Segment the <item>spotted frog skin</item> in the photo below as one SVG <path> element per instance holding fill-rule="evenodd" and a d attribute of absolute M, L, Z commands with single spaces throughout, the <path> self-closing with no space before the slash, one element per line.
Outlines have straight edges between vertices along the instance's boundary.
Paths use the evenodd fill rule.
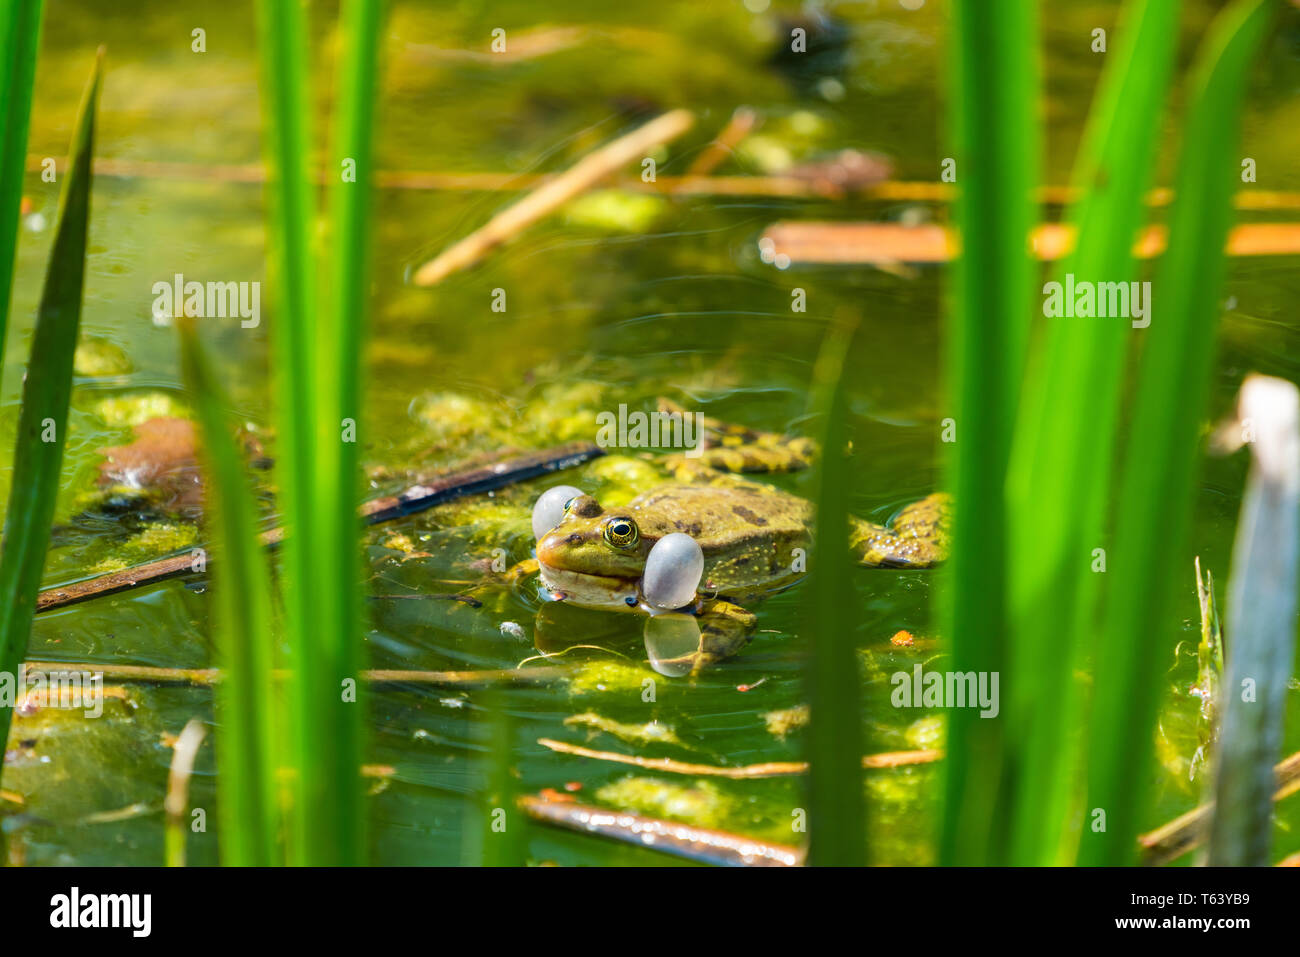
<path fill-rule="evenodd" d="M 672 457 L 667 464 L 678 480 L 652 489 L 620 507 L 606 511 L 592 496 L 579 495 L 567 503 L 563 520 L 537 542 L 536 556 L 541 578 L 555 597 L 581 605 L 646 611 L 639 588 L 649 551 L 660 538 L 675 531 L 687 533 L 699 543 L 705 560 L 699 600 L 689 611 L 699 616 L 703 635 L 701 659 L 724 658 L 746 642 L 756 619 L 740 605 L 783 589 L 801 577 L 813 518 L 812 504 L 790 493 L 728 473 L 789 471 L 809 465 L 816 449 L 808 439 L 789 439 L 705 419 L 709 446 L 698 458 Z M 859 563 L 876 567 L 931 567 L 946 558 L 951 517 L 951 497 L 938 492 L 904 508 L 887 527 L 851 517 L 850 544 Z M 671 411 L 677 408 L 661 399 L 661 407 Z"/>

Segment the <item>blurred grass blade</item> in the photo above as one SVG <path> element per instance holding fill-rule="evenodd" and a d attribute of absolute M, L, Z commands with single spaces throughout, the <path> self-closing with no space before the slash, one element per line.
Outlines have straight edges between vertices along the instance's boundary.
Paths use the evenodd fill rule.
<path fill-rule="evenodd" d="M 1105 577 L 1093 571 L 1093 549 L 1104 546 L 1103 531 L 1109 501 L 1126 350 L 1135 333 L 1126 319 L 1059 318 L 1047 318 L 1042 353 L 1031 369 L 1017 426 L 1008 485 L 1009 554 L 1033 559 L 1012 562 L 1009 593 L 1016 680 L 1008 681 L 1007 723 L 1022 769 L 1014 806 L 1013 864 L 1047 864 L 1073 858 L 1073 847 L 1059 848 L 1075 829 L 1063 828 L 1079 792 L 1078 730 L 1083 700 L 1075 676 L 1083 649 L 1095 633 L 1097 594 Z M 1151 182 L 1162 113 L 1178 39 L 1179 0 L 1142 0 L 1128 3 L 1087 124 L 1073 179 L 1082 196 L 1068 217 L 1078 229 L 1077 245 L 1058 270 L 1057 281 L 1127 282 L 1135 278 L 1134 242 L 1146 210 L 1142 199 Z"/>
<path fill-rule="evenodd" d="M 216 647 L 224 678 L 217 686 L 217 734 L 221 863 L 236 866 L 268 866 L 276 862 L 276 731 L 271 710 L 278 697 L 272 679 L 274 663 L 270 571 L 258 534 L 257 512 L 241 458 L 229 430 L 225 412 L 227 404 L 216 377 L 202 351 L 191 318 L 177 319 L 181 342 L 182 362 L 201 429 L 208 482 L 208 520 L 213 539 L 214 585 L 218 606 Z"/>
<path fill-rule="evenodd" d="M 1038 94 L 1037 37 L 1033 3 L 1028 0 L 1001 0 L 991 4 L 956 3 L 952 7 L 953 30 L 952 115 L 959 201 L 956 209 L 962 248 L 955 270 L 955 289 L 949 334 L 949 369 L 956 430 L 950 485 L 955 495 L 954 542 L 945 612 L 954 672 L 1006 672 L 1006 599 L 1005 480 L 1026 346 L 1033 270 L 1028 253 L 1029 233 L 1038 216 L 1032 195 L 1037 185 L 1040 142 L 1035 113 Z M 1005 719 L 980 719 L 975 708 L 950 710 L 940 861 L 949 864 L 993 864 L 1006 856 L 1011 767 L 1004 752 Z"/>
<path fill-rule="evenodd" d="M 1115 543 L 1109 558 L 1106 626 L 1100 633 L 1088 760 L 1087 818 L 1079 855 L 1081 864 L 1125 864 L 1133 859 L 1147 788 L 1162 667 L 1175 643 L 1174 595 L 1181 568 L 1197 471 L 1198 433 L 1210 383 L 1218 296 L 1225 267 L 1223 252 L 1240 168 L 1236 148 L 1241 107 L 1248 73 L 1274 13 L 1274 0 L 1237 0 L 1216 17 L 1196 59 L 1169 227 L 1169 244 L 1152 286 L 1153 307 L 1146 339 L 1115 516 Z M 1105 830 L 1096 828 L 1097 812 L 1105 813 Z"/>
<path fill-rule="evenodd" d="M 75 351 L 80 322 L 91 193 L 95 121 L 102 71 L 102 49 L 97 58 L 75 122 L 69 166 L 61 191 L 53 241 L 22 392 L 11 487 L 0 554 L 0 672 L 15 675 L 26 653 L 37 592 L 39 588 L 59 489 L 61 463 L 66 436 Z M 7 740 L 13 709 L 0 707 L 0 743 Z"/>
<path fill-rule="evenodd" d="M 0 357 L 4 351 L 25 172 L 29 122 L 44 0 L 10 0 L 0 12 Z"/>
<path fill-rule="evenodd" d="M 290 709 L 286 763 L 292 782 L 291 823 L 288 848 L 289 860 L 299 864 L 337 864 L 352 847 L 338 844 L 338 833 L 346 827 L 337 815 L 352 808 L 351 801 L 337 799 L 352 787 L 334 761 L 331 712 L 341 693 L 337 686 L 325 687 L 332 633 L 340 625 L 321 615 L 320 595 L 329 585 L 319 579 L 321 515 L 316 506 L 314 471 L 318 396 L 313 325 L 317 320 L 316 271 L 310 241 L 317 220 L 310 170 L 312 141 L 309 120 L 312 101 L 308 91 L 307 29 L 302 5 L 294 0 L 258 0 L 257 15 L 268 183 L 268 262 L 277 425 L 281 450 L 276 465 L 279 504 L 286 533 L 282 554 L 286 639 L 290 649 Z"/>
<path fill-rule="evenodd" d="M 361 496 L 358 433 L 362 428 L 361 370 L 368 303 L 368 254 L 373 120 L 378 51 L 383 5 L 373 0 L 346 0 L 341 9 L 341 56 L 333 150 L 336 156 L 329 193 L 332 228 L 326 297 L 315 336 L 318 390 L 312 412 L 316 419 L 316 495 L 318 546 L 315 580 L 323 586 L 315 591 L 323 621 L 330 629 L 320 634 L 330 672 L 322 677 L 322 688 L 336 688 L 361 674 L 363 623 L 359 504 Z M 330 773 L 340 782 L 333 799 L 338 805 L 340 863 L 361 863 L 364 855 L 363 792 L 359 771 L 363 759 L 365 702 L 355 697 L 351 703 L 339 703 L 337 694 L 327 703 L 334 767 Z"/>
<path fill-rule="evenodd" d="M 1300 529 L 1300 392 L 1293 383 L 1272 377 L 1249 376 L 1242 386 L 1238 411 L 1239 422 L 1250 423 L 1255 436 L 1249 446 L 1252 460 L 1235 541 L 1229 588 L 1229 645 L 1219 747 L 1215 757 L 1215 806 L 1209 831 L 1209 866 L 1268 866 L 1273 826 L 1274 765 L 1282 753 L 1287 687 L 1294 655 Z"/>
<path fill-rule="evenodd" d="M 359 566 L 357 423 L 360 417 L 360 370 L 365 312 L 372 114 L 382 7 L 377 3 L 349 0 L 342 7 L 340 82 L 334 150 L 339 164 L 331 194 L 333 218 L 332 253 L 317 271 L 311 244 L 316 214 L 312 187 L 308 31 L 299 3 L 260 0 L 258 10 L 271 207 L 270 233 L 279 427 L 283 448 L 278 469 L 286 531 L 285 596 L 292 676 L 291 764 L 295 767 L 294 827 L 289 860 L 301 864 L 359 864 L 365 853 L 361 768 L 364 710 L 358 699 L 362 641 Z"/>
<path fill-rule="evenodd" d="M 812 409 L 823 424 L 816 490 L 816 523 L 803 616 L 812 640 L 806 671 L 810 713 L 807 758 L 809 762 L 808 789 L 809 864 L 817 866 L 851 866 L 865 864 L 864 784 L 861 763 L 862 746 L 861 677 L 855 645 L 860 617 L 852 580 L 855 564 L 849 549 L 849 467 L 847 459 L 846 403 L 842 378 L 855 324 L 834 326 L 828 331 L 814 370 Z"/>

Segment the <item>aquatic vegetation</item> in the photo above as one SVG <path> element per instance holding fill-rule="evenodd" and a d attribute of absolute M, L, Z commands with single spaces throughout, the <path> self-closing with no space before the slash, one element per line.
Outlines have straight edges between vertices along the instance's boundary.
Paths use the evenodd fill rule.
<path fill-rule="evenodd" d="M 735 149 L 735 159 L 738 164 L 768 174 L 784 172 L 828 143 L 832 134 L 832 125 L 821 115 L 810 110 L 797 110 L 787 114 L 766 118 L 762 131 L 748 136 Z"/>
<path fill-rule="evenodd" d="M 598 660 L 582 663 L 568 680 L 568 687 L 571 694 L 575 696 L 594 694 L 615 694 L 640 693 L 646 681 L 653 680 L 653 673 L 639 666 L 616 661 Z"/>
<path fill-rule="evenodd" d="M 738 810 L 736 800 L 710 781 L 700 779 L 690 786 L 650 777 L 627 776 L 600 788 L 595 794 L 599 800 L 610 805 L 654 816 L 710 828 L 725 828 Z"/>
<path fill-rule="evenodd" d="M 490 446 L 494 440 L 506 436 L 508 429 L 508 411 L 503 407 L 463 393 L 436 393 L 417 397 L 411 404 L 411 417 L 427 429 L 436 442 L 445 443 L 477 436 L 479 440 L 476 445 Z M 464 449 L 464 442 L 456 442 Z"/>
<path fill-rule="evenodd" d="M 191 414 L 188 404 L 172 393 L 153 390 L 149 391 L 126 393 L 104 397 L 92 403 L 91 411 L 107 425 L 116 428 L 141 426 L 149 420 L 167 418 L 189 418 Z"/>
<path fill-rule="evenodd" d="M 115 546 L 112 556 L 87 565 L 87 571 L 93 574 L 101 574 L 112 571 L 117 571 L 194 546 L 199 540 L 197 527 L 190 524 L 170 522 L 159 522 L 146 525 L 143 530 Z"/>
<path fill-rule="evenodd" d="M 664 197 L 631 193 L 620 190 L 601 190 L 586 194 L 572 201 L 565 207 L 564 214 L 569 224 L 624 234 L 644 233 L 653 227 L 657 219 L 665 212 L 668 202 Z"/>
<path fill-rule="evenodd" d="M 383 547 L 399 552 L 408 558 L 428 557 L 427 553 L 423 552 L 419 545 L 408 535 L 403 533 L 387 534 L 381 543 Z"/>
<path fill-rule="evenodd" d="M 941 747 L 944 741 L 946 720 L 940 715 L 931 715 L 916 720 L 906 728 L 904 733 L 907 743 L 912 747 L 918 749 L 928 749 Z"/>
<path fill-rule="evenodd" d="M 641 724 L 623 722 L 589 711 L 567 717 L 563 723 L 567 726 L 574 726 L 586 728 L 593 732 L 604 732 L 627 742 L 642 745 L 652 743 L 677 744 L 681 743 L 673 729 L 667 725 L 655 720 Z"/>
<path fill-rule="evenodd" d="M 74 369 L 77 376 L 96 378 L 125 375 L 132 371 L 133 365 L 126 351 L 120 346 L 103 338 L 89 337 L 82 337 L 78 342 L 74 358 Z"/>
<path fill-rule="evenodd" d="M 768 712 L 763 715 L 764 722 L 768 733 L 782 740 L 795 731 L 805 728 L 809 724 L 810 711 L 807 705 L 797 705 L 792 707 Z"/>
<path fill-rule="evenodd" d="M 584 470 L 584 477 L 598 483 L 590 492 L 597 499 L 611 506 L 621 506 L 662 478 L 662 473 L 656 466 L 644 459 L 630 456 L 609 454 L 590 463 Z"/>

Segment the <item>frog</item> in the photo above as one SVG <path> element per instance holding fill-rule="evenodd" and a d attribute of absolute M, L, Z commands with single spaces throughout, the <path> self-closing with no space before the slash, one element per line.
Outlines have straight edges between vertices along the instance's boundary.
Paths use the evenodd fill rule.
<path fill-rule="evenodd" d="M 755 475 L 808 469 L 819 453 L 814 440 L 761 431 L 700 416 L 701 443 L 692 454 L 678 453 L 662 459 L 669 479 L 619 506 L 606 508 L 592 495 L 576 493 L 564 503 L 561 519 L 537 539 L 535 557 L 512 570 L 515 577 L 536 572 L 550 599 L 589 608 L 632 612 L 650 616 L 670 614 L 694 616 L 700 628 L 700 645 L 683 657 L 692 672 L 735 654 L 753 635 L 758 617 L 747 606 L 795 584 L 803 575 L 811 542 L 814 511 L 812 503 L 780 488 L 755 480 Z M 937 491 L 901 509 L 886 526 L 850 516 L 849 547 L 858 564 L 869 567 L 931 569 L 947 558 L 952 518 L 952 497 Z M 647 601 L 641 585 L 652 548 L 674 532 L 691 536 L 702 551 L 703 565 L 695 600 L 677 609 L 657 608 Z M 682 415 L 681 407 L 666 399 L 659 399 L 660 411 Z"/>

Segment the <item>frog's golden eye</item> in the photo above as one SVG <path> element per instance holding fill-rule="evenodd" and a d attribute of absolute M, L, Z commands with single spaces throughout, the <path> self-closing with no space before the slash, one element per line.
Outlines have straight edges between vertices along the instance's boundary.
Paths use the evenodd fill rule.
<path fill-rule="evenodd" d="M 609 519 L 604 526 L 603 533 L 604 539 L 611 545 L 617 548 L 629 548 L 637 544 L 639 540 L 639 530 L 636 524 L 631 518 L 621 517 Z"/>

